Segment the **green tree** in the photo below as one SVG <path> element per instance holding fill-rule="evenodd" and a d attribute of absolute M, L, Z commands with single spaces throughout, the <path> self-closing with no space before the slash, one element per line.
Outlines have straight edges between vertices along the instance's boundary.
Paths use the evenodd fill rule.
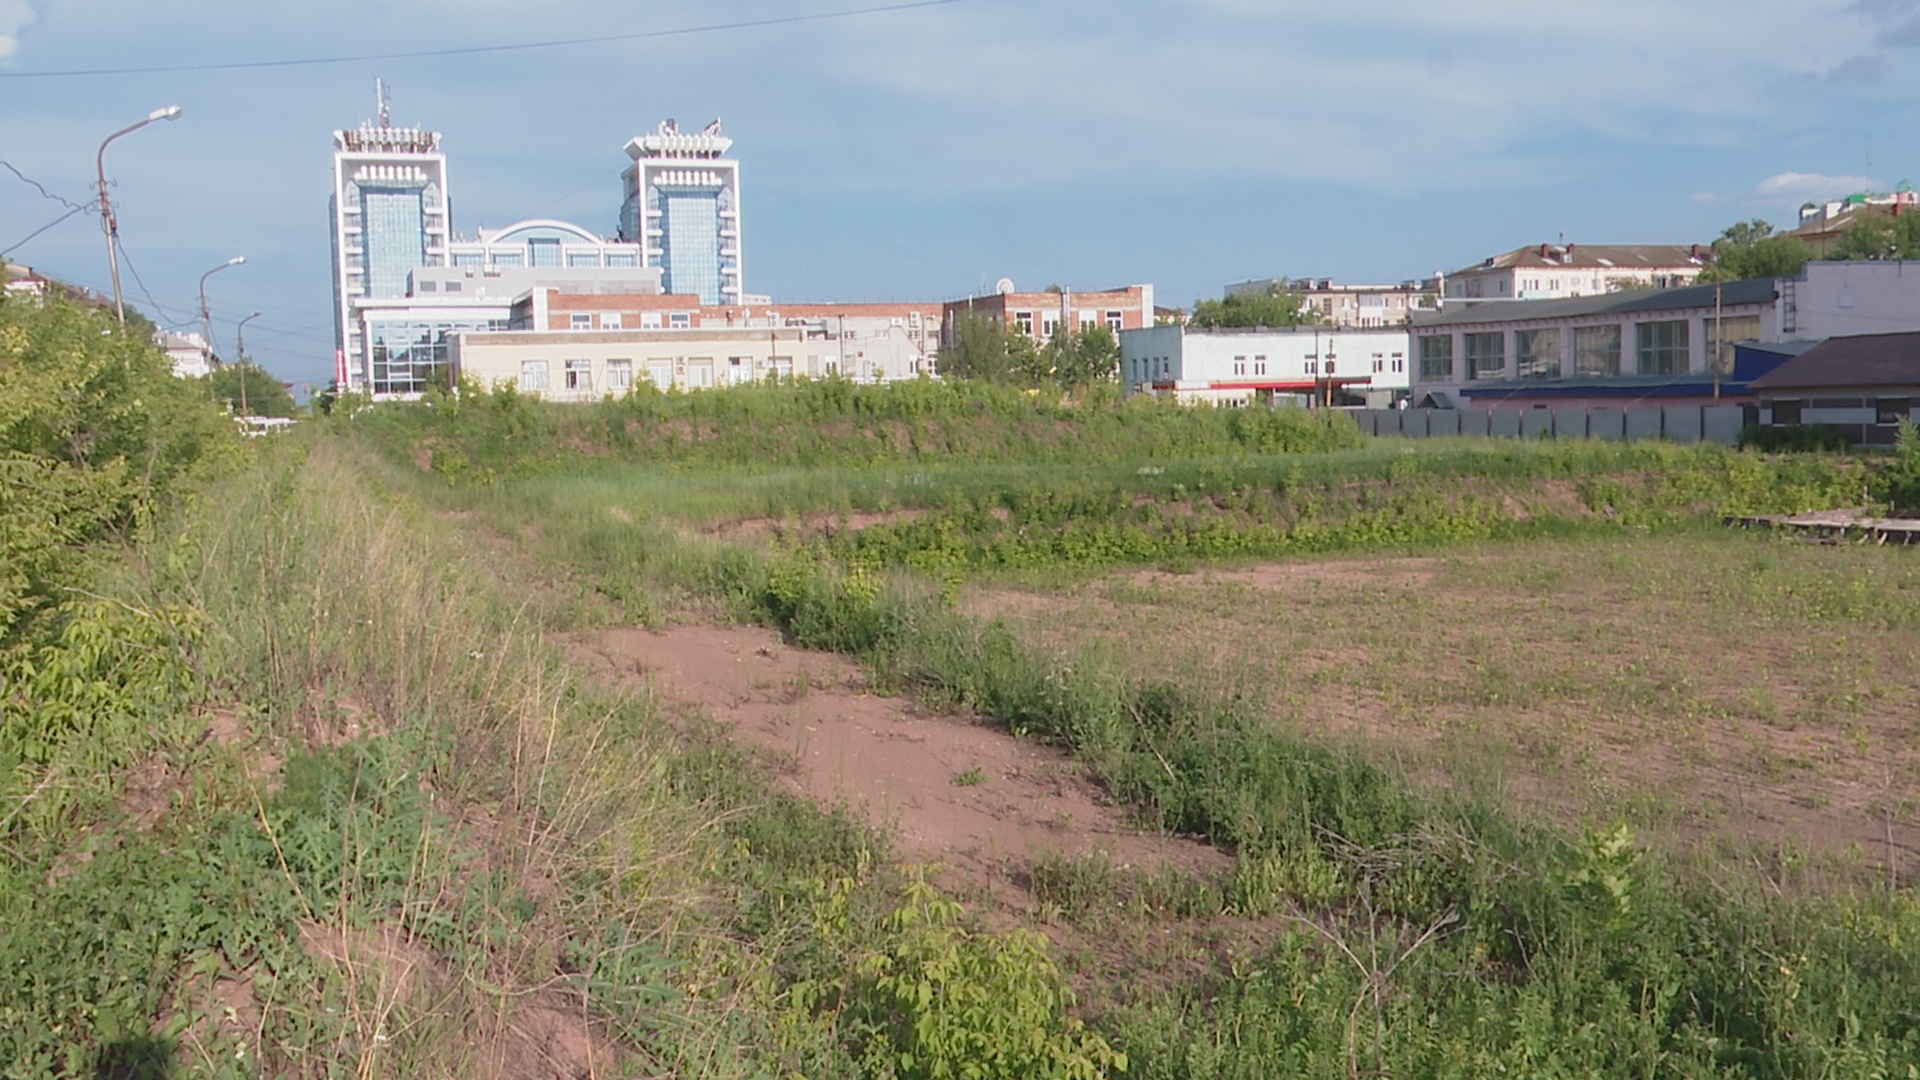
<path fill-rule="evenodd" d="M 1313 313 L 1305 308 L 1303 296 L 1282 284 L 1271 286 L 1266 292 L 1229 295 L 1221 300 L 1197 300 L 1189 324 L 1197 328 L 1260 327 L 1282 328 L 1310 324 L 1315 321 Z"/>
<path fill-rule="evenodd" d="M 35 612 L 66 598 L 62 589 L 84 544 L 148 521 L 184 482 L 236 442 L 235 434 L 200 388 L 172 376 L 168 360 L 143 333 L 119 326 L 110 313 L 56 298 L 45 304 L 0 300 L 0 643 L 6 643 Z"/>
<path fill-rule="evenodd" d="M 204 381 L 214 399 L 227 405 L 234 415 L 289 417 L 296 415 L 296 407 L 291 393 L 279 379 L 250 361 L 242 361 L 219 368 L 209 374 Z"/>
<path fill-rule="evenodd" d="M 1117 339 L 1109 328 L 1102 324 L 1091 324 L 1075 332 L 1060 331 L 1042 348 L 1040 357 L 1046 379 L 1067 388 L 1082 387 L 1115 379 L 1118 371 L 1120 352 Z"/>
<path fill-rule="evenodd" d="M 1920 214 L 1903 214 L 1897 217 L 1868 211 L 1844 231 L 1835 243 L 1831 253 L 1831 258 L 1847 260 L 1871 260 L 1920 259 Z"/>
<path fill-rule="evenodd" d="M 1036 346 L 1030 336 L 1009 329 L 1001 319 L 977 314 L 968 314 L 961 317 L 955 329 L 955 344 L 943 352 L 939 361 L 939 369 L 944 377 L 995 382 L 1028 382 L 1041 367 Z"/>
<path fill-rule="evenodd" d="M 1730 225 L 1713 244 L 1714 262 L 1698 279 L 1702 282 L 1716 282 L 1768 277 L 1778 277 L 1796 274 L 1812 256 L 1812 250 L 1797 237 L 1777 233 L 1769 222 L 1761 218 Z"/>

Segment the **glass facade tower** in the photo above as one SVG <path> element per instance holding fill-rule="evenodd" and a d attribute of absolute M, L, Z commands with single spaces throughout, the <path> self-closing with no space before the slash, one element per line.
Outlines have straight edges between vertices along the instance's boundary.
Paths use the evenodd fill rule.
<path fill-rule="evenodd" d="M 625 148 L 634 163 L 623 175 L 626 196 L 621 215 L 621 240 L 641 245 L 648 266 L 660 267 L 666 292 L 694 296 L 709 305 L 738 304 L 743 296 L 739 163 L 727 156 L 733 141 L 721 134 L 718 120 L 699 133 L 682 133 L 670 119 L 654 133 L 632 139 Z"/>
<path fill-rule="evenodd" d="M 377 384 L 390 381 L 375 378 L 374 347 L 356 314 L 356 303 L 407 296 L 409 273 L 418 267 L 446 266 L 451 227 L 446 164 L 438 132 L 392 126 L 382 94 L 378 121 L 334 132 L 333 190 L 330 202 L 336 333 L 336 384 L 341 390 L 370 391 L 378 394 L 411 392 Z"/>

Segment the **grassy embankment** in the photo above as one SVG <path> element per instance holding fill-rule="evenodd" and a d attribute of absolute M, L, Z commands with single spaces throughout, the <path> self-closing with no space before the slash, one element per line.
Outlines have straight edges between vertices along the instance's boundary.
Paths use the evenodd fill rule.
<path fill-rule="evenodd" d="M 1259 458 L 1263 446 L 1235 441 L 1233 414 L 1092 408 L 1071 454 L 1023 429 L 1057 422 L 1054 403 L 990 402 L 963 465 L 920 437 L 978 417 L 879 392 L 834 387 L 838 402 L 817 396 L 775 406 L 765 391 L 635 401 L 566 413 L 496 399 L 362 419 L 390 447 L 456 482 L 440 499 L 474 509 L 510 537 L 533 531 L 539 556 L 643 618 L 658 618 L 677 594 L 785 628 L 803 643 L 857 654 L 902 688 L 975 708 L 1016 731 L 1070 745 L 1109 789 L 1162 827 L 1205 837 L 1239 856 L 1236 872 L 1221 881 L 1146 879 L 1085 858 L 1036 867 L 1035 892 L 1057 913 L 1119 935 L 1225 911 L 1286 921 L 1269 953 L 1217 980 L 1146 999 L 1106 999 L 1100 1025 L 1145 1076 L 1311 1075 L 1898 1075 L 1920 1062 L 1920 914 L 1906 889 L 1848 878 L 1811 883 L 1780 867 L 1771 881 L 1735 867 L 1680 866 L 1618 829 L 1562 831 L 1465 793 L 1427 790 L 1356 752 L 1275 724 L 1264 705 L 1141 674 L 1108 655 L 1047 652 L 1007 623 L 984 623 L 952 609 L 955 590 L 980 571 L 1035 570 L 1342 550 L 1445 550 L 1464 539 L 1522 558 L 1537 537 L 1681 536 L 1719 514 L 1864 503 L 1882 481 L 1856 458 L 1769 458 L 1709 448 L 1448 444 L 1337 451 L 1349 438 L 1298 416 L 1260 417 L 1309 456 Z M 697 535 L 720 515 L 792 518 L 751 545 Z M 804 447 L 814 472 L 777 473 L 780 447 Z M 1027 490 L 995 489 L 1037 462 Z M 813 529 L 810 511 L 846 519 Z M 854 522 L 854 509 L 892 518 Z"/>
<path fill-rule="evenodd" d="M 999 1075 L 1090 1076 L 1121 1060 L 1072 1020 L 1056 969 L 1028 936 L 978 934 L 927 888 L 888 870 L 883 841 L 860 824 L 770 792 L 762 773 L 710 733 L 664 724 L 650 702 L 577 680 L 541 642 L 541 609 L 444 521 L 381 483 L 382 469 L 336 439 L 243 447 L 205 403 L 179 394 L 162 357 L 89 311 L 0 306 L 0 415 L 9 547 L 32 572 L 8 576 L 0 671 L 0 1056 L 7 1076 L 941 1075 L 983 1062 Z"/>

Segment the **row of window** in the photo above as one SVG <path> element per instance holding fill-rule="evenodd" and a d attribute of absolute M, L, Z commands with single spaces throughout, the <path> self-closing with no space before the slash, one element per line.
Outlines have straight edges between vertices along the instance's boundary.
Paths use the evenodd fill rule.
<path fill-rule="evenodd" d="M 1059 318 L 1056 312 L 1043 312 L 1040 316 L 1040 328 L 1039 337 L 1050 340 L 1059 328 Z M 1035 336 L 1035 313 L 1031 311 L 1015 311 L 1014 322 L 1019 331 L 1029 336 Z M 1116 310 L 1104 311 L 1104 321 L 1110 331 L 1117 335 L 1123 329 L 1123 312 Z M 1080 311 L 1079 316 L 1080 329 L 1084 330 L 1101 322 L 1101 317 L 1090 311 Z"/>
<path fill-rule="evenodd" d="M 557 267 L 561 265 L 559 251 L 536 242 L 525 252 L 514 250 L 499 250 L 487 252 L 456 252 L 452 258 L 452 266 L 469 268 L 487 266 L 506 268 L 533 267 Z M 566 254 L 565 265 L 570 268 L 632 268 L 638 265 L 637 254 L 629 252 L 607 253 L 603 258 L 598 252 L 571 252 Z"/>
<path fill-rule="evenodd" d="M 1875 425 L 1890 427 L 1911 419 L 1914 400 L 1909 398 L 1879 398 L 1875 399 L 1820 399 L 1804 400 L 1778 399 L 1767 403 L 1771 411 L 1771 422 L 1775 425 L 1793 425 L 1802 423 L 1805 409 L 1856 409 L 1870 407 L 1875 409 Z"/>
<path fill-rule="evenodd" d="M 1690 323 L 1686 320 L 1635 323 L 1635 374 L 1646 376 L 1677 376 L 1690 371 Z M 1573 327 L 1573 376 L 1578 377 L 1604 377 L 1622 375 L 1623 329 L 1619 324 Z M 1522 379 L 1556 379 L 1562 375 L 1563 331 L 1560 327 L 1513 331 L 1515 376 Z M 1466 379 L 1474 380 L 1507 378 L 1505 331 L 1461 334 Z M 1731 343 L 1759 337 L 1760 318 L 1756 315 L 1707 321 L 1707 351 L 1718 370 L 1731 371 Z M 1455 377 L 1452 335 L 1427 335 L 1418 340 L 1421 379 L 1444 381 Z"/>
<path fill-rule="evenodd" d="M 716 374 L 722 384 L 738 384 L 754 381 L 755 358 L 731 357 L 721 369 L 709 358 L 696 358 L 685 362 L 683 385 L 692 388 L 708 388 L 716 385 Z M 594 393 L 593 361 L 583 359 L 564 360 L 561 367 L 562 387 L 569 392 Z M 623 393 L 633 386 L 634 365 L 631 359 L 612 359 L 605 363 L 603 393 Z M 526 360 L 521 362 L 519 388 L 524 392 L 543 392 L 551 389 L 549 360 Z M 675 384 L 675 362 L 671 360 L 648 361 L 644 374 L 656 386 L 664 389 Z M 765 377 L 780 379 L 792 377 L 792 358 L 775 356 L 765 362 Z M 837 361 L 828 361 L 825 366 L 829 374 L 837 369 Z"/>

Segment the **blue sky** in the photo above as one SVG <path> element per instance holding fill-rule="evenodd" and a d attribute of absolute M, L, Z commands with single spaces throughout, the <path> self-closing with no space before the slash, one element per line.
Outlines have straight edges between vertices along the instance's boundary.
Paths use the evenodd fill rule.
<path fill-rule="evenodd" d="M 0 159 L 77 202 L 89 197 L 99 139 L 161 105 L 181 104 L 186 115 L 117 140 L 107 157 L 132 272 L 123 276 L 129 300 L 167 324 L 192 322 L 199 273 L 240 253 L 250 261 L 211 281 L 217 338 L 230 351 L 235 319 L 256 309 L 248 350 L 286 380 L 322 383 L 333 370 L 326 209 L 331 131 L 370 116 L 375 75 L 393 85 L 394 120 L 444 132 L 458 230 L 548 215 L 613 232 L 625 141 L 670 116 L 693 126 L 721 116 L 743 163 L 746 287 L 785 301 L 953 298 L 1007 275 L 1025 287 L 1155 283 L 1161 303 L 1186 305 L 1240 279 L 1280 275 L 1402 280 L 1559 236 L 1592 243 L 1708 241 L 1731 221 L 1758 215 L 1782 224 L 1802 201 L 1920 176 L 1910 137 L 1920 114 L 1920 0 L 1640 0 L 1544 4 L 1534 0 L 1377 1 L 1364 5 L 1237 0 L 979 0 L 858 18 L 524 52 L 255 70 L 67 78 L 6 78 L 39 72 L 401 52 L 643 32 L 867 7 L 883 0 L 743 0 L 644 4 L 611 0 L 336 0 L 318 5 L 226 0 L 0 0 Z M 96 218 L 83 215 L 9 253 L 53 275 L 104 288 L 108 276 Z M 62 208 L 0 170 L 0 244 L 10 244 L 60 215 Z"/>

